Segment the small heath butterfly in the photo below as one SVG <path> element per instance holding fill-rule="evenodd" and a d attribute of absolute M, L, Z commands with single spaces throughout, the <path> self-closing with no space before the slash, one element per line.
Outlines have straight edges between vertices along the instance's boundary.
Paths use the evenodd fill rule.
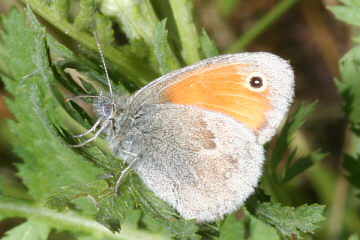
<path fill-rule="evenodd" d="M 94 109 L 99 117 L 92 129 L 76 137 L 82 137 L 99 127 L 94 136 L 76 147 L 82 146 L 93 140 L 104 130 L 110 148 L 114 155 L 123 159 L 128 165 L 118 180 L 116 190 L 125 173 L 132 167 L 145 184 L 159 197 L 176 209 L 183 218 L 204 222 L 214 221 L 235 210 L 241 206 L 257 185 L 262 172 L 262 166 L 265 159 L 263 145 L 275 134 L 291 103 L 294 95 L 294 74 L 288 62 L 273 54 L 262 52 L 223 55 L 203 60 L 195 64 L 169 73 L 156 79 L 130 96 L 119 96 L 113 93 L 109 80 L 110 93 L 95 96 Z M 104 65 L 100 44 L 98 44 Z M 70 99 L 87 96 L 75 96 Z"/>

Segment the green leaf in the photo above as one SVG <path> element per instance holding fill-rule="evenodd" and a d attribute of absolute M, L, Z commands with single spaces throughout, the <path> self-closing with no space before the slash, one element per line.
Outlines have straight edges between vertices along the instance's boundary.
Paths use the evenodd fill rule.
<path fill-rule="evenodd" d="M 82 31 L 87 29 L 90 25 L 94 19 L 94 18 L 96 11 L 96 5 L 95 0 L 81 0 L 80 3 L 80 9 L 78 13 L 75 17 L 74 22 L 74 26 L 77 30 Z"/>
<path fill-rule="evenodd" d="M 56 100 L 50 93 L 50 88 L 53 76 L 49 68 L 48 57 L 46 53 L 45 44 L 43 36 L 43 30 L 33 22 L 31 29 L 25 25 L 25 16 L 21 14 L 13 7 L 8 17 L 4 17 L 3 22 L 7 33 L 3 35 L 3 39 L 12 57 L 6 60 L 12 75 L 16 80 L 16 82 L 3 77 L 7 90 L 16 98 L 14 100 L 6 99 L 7 104 L 17 121 L 9 121 L 9 128 L 16 138 L 12 143 L 14 147 L 14 151 L 25 161 L 16 165 L 19 171 L 18 175 L 22 178 L 24 183 L 28 188 L 31 195 L 36 199 L 45 201 L 46 196 L 60 187 L 74 183 L 86 182 L 96 178 L 99 171 L 85 161 L 66 146 L 63 141 L 57 134 L 55 129 L 51 125 L 48 119 L 49 115 L 56 116 L 58 107 Z M 41 76 L 37 74 L 25 79 L 23 77 L 36 71 L 40 72 Z"/>
<path fill-rule="evenodd" d="M 136 56 L 124 52 L 114 46 L 105 45 L 103 48 L 104 57 L 110 60 L 111 66 L 113 63 L 121 74 L 131 80 L 138 87 L 142 86 L 158 76 L 156 72 L 148 62 L 144 61 Z M 56 17 L 51 5 L 44 4 L 41 0 L 23 0 L 24 3 L 29 2 L 33 10 L 43 18 L 61 31 L 80 43 L 83 46 L 87 48 L 87 53 L 89 49 L 97 52 L 97 46 L 93 35 L 85 31 L 80 31 L 71 23 L 66 20 L 68 19 L 60 19 Z M 111 42 L 111 38 L 106 40 L 105 43 Z M 70 1 L 70 3 L 75 4 L 75 1 Z M 102 32 L 97 27 L 96 31 Z"/>
<path fill-rule="evenodd" d="M 155 43 L 154 44 L 154 50 L 156 58 L 159 64 L 161 74 L 165 74 L 176 69 L 181 68 L 179 63 L 174 56 L 171 50 L 167 40 L 166 20 L 167 19 L 164 19 L 156 25 L 155 29 L 154 38 Z"/>
<path fill-rule="evenodd" d="M 344 4 L 349 6 L 360 7 L 360 2 L 357 0 L 340 0 L 340 2 Z"/>
<path fill-rule="evenodd" d="M 226 18 L 230 17 L 236 10 L 238 5 L 240 5 L 242 1 L 243 0 L 218 0 L 216 1 L 217 5 L 218 9 L 219 7 L 220 14 Z"/>
<path fill-rule="evenodd" d="M 360 82 L 358 77 L 360 73 L 360 47 L 355 47 L 348 52 L 340 61 L 340 70 L 342 81 L 336 81 L 336 85 L 340 94 L 345 102 L 344 107 L 344 111 L 347 118 L 351 126 L 355 133 L 360 134 L 360 92 L 359 90 L 360 86 Z"/>
<path fill-rule="evenodd" d="M 360 235 L 354 234 L 352 235 L 347 239 L 350 240 L 359 240 L 360 239 L 359 236 Z"/>
<path fill-rule="evenodd" d="M 299 0 L 281 0 L 277 1 L 275 6 L 270 9 L 272 10 L 267 11 L 261 18 L 257 20 L 251 28 L 246 32 L 242 34 L 240 38 L 233 43 L 225 52 L 230 53 L 240 52 L 244 50 L 250 44 L 263 33 L 273 24 L 284 14 L 288 12 Z"/>
<path fill-rule="evenodd" d="M 206 58 L 214 57 L 215 56 L 219 55 L 219 53 L 214 42 L 210 39 L 205 30 L 206 29 L 202 29 L 202 33 L 200 39 L 201 47 L 202 51 Z"/>
<path fill-rule="evenodd" d="M 359 155 L 355 158 L 347 154 L 344 154 L 344 158 L 343 163 L 344 168 L 346 169 L 348 173 L 347 173 L 346 177 L 351 184 L 355 187 L 359 189 L 360 189 L 360 155 Z"/>
<path fill-rule="evenodd" d="M 156 240 L 165 239 L 165 237 L 159 234 L 140 229 L 135 229 L 124 224 L 120 233 L 114 234 L 108 229 L 88 216 L 74 211 L 68 211 L 60 213 L 42 206 L 38 204 L 34 204 L 30 202 L 12 198 L 0 197 L 0 217 L 4 218 L 9 217 L 13 218 L 14 217 L 27 218 L 36 225 L 38 224 L 44 230 L 54 228 L 58 229 L 60 231 L 68 231 L 90 235 L 91 239 L 128 240 L 143 240 L 152 239 Z"/>
<path fill-rule="evenodd" d="M 86 196 L 92 197 L 94 199 L 103 193 L 108 188 L 108 184 L 103 180 L 99 180 L 91 182 L 84 184 L 77 184 L 63 187 L 51 194 L 47 200 L 46 205 L 51 208 L 57 209 L 58 211 L 62 211 L 70 207 L 71 200 L 81 197 Z"/>
<path fill-rule="evenodd" d="M 51 229 L 49 225 L 43 222 L 39 221 L 39 219 L 30 219 L 24 223 L 6 232 L 5 237 L 1 238 L 4 240 L 46 240 Z"/>
<path fill-rule="evenodd" d="M 317 102 L 316 101 L 310 104 L 306 105 L 302 102 L 299 107 L 298 107 L 293 115 L 288 118 L 279 135 L 276 140 L 270 160 L 270 170 L 274 173 L 280 162 L 282 160 L 286 150 L 292 141 L 294 133 L 303 126 L 308 116 L 314 109 Z"/>
<path fill-rule="evenodd" d="M 319 150 L 317 150 L 309 155 L 302 157 L 298 158 L 294 163 L 285 170 L 285 174 L 282 180 L 283 184 L 289 181 L 312 166 L 316 163 L 318 162 L 328 155 L 327 153 L 323 153 Z"/>
<path fill-rule="evenodd" d="M 70 1 L 68 0 L 53 0 L 52 8 L 54 12 L 59 19 L 63 19 L 62 18 L 66 19 L 68 15 L 70 6 Z"/>
<path fill-rule="evenodd" d="M 109 17 L 96 13 L 95 17 L 96 21 L 96 32 L 100 41 L 102 45 L 107 46 L 111 46 L 114 42 L 114 31 L 112 27 L 112 23 Z"/>
<path fill-rule="evenodd" d="M 259 220 L 252 216 L 249 216 L 250 220 L 249 227 L 249 235 L 248 240 L 263 240 L 265 235 L 266 236 L 266 240 L 279 240 L 281 239 L 275 228 L 264 222 Z M 234 239 L 236 238 L 231 238 Z"/>
<path fill-rule="evenodd" d="M 155 13 L 149 0 L 142 0 L 140 4 L 138 1 L 133 1 L 125 0 L 127 1 L 111 0 L 103 0 L 101 3 L 101 11 L 107 15 L 115 18 L 115 19 L 120 25 L 122 29 L 130 40 L 140 39 L 144 39 L 146 43 L 150 46 L 154 46 L 154 30 L 159 21 Z"/>
<path fill-rule="evenodd" d="M 192 1 L 188 0 L 169 0 L 170 4 L 174 17 L 181 42 L 182 50 L 182 56 L 188 66 L 201 60 L 199 52 L 200 48 L 200 43 L 192 15 L 193 5 Z"/>
<path fill-rule="evenodd" d="M 173 208 L 166 203 L 162 200 L 158 198 L 141 182 L 140 178 L 136 175 L 132 174 L 130 177 L 131 189 L 137 203 L 145 210 L 155 219 L 159 221 L 161 224 L 173 234 L 175 238 L 197 240 L 201 239 L 197 233 L 199 229 L 197 225 L 194 220 L 187 221 L 180 218 Z"/>
<path fill-rule="evenodd" d="M 112 197 L 108 197 L 101 199 L 98 203 L 99 210 L 97 214 L 95 215 L 95 219 L 102 224 L 115 233 L 116 231 L 120 232 L 120 220 L 122 220 L 126 217 L 124 215 L 124 211 L 126 208 L 126 204 L 124 203 L 124 199 L 121 199 L 113 194 Z"/>
<path fill-rule="evenodd" d="M 224 221 L 220 229 L 220 231 L 219 240 L 222 240 L 245 239 L 245 230 L 246 232 L 245 226 L 245 222 L 242 220 L 237 219 L 236 212 L 232 214 L 227 216 Z"/>
<path fill-rule="evenodd" d="M 316 229 L 320 226 L 316 225 L 325 220 L 323 213 L 325 206 L 316 204 L 308 205 L 302 205 L 296 208 L 292 207 L 284 207 L 279 204 L 274 204 L 267 202 L 258 205 L 255 209 L 254 213 L 257 218 L 272 225 L 278 229 L 282 233 L 286 236 L 291 237 L 294 235 L 299 238 L 301 238 L 301 233 L 313 233 L 315 229 Z"/>
<path fill-rule="evenodd" d="M 352 25 L 356 26 L 360 26 L 360 6 L 354 6 L 344 6 L 328 7 L 329 10 L 334 14 L 337 19 L 345 22 Z"/>

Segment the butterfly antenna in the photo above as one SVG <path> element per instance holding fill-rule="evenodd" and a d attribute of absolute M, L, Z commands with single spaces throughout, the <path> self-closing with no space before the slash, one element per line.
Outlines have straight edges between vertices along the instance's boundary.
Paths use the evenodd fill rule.
<path fill-rule="evenodd" d="M 93 35 L 94 33 L 94 37 L 96 41 L 97 45 L 101 58 L 102 62 L 105 72 L 108 84 L 110 95 L 112 100 L 113 94 L 112 87 L 108 72 L 106 65 L 105 60 L 101 46 L 101 45 L 96 32 L 94 30 Z"/>

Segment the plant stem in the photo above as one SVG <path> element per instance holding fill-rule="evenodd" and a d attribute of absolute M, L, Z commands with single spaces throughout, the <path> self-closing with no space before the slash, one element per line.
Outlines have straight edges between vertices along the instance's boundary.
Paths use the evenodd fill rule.
<path fill-rule="evenodd" d="M 156 77 L 155 72 L 151 69 L 137 62 L 133 59 L 126 56 L 116 49 L 110 46 L 103 46 L 103 50 L 104 54 L 107 58 L 118 66 L 123 74 L 127 76 L 139 87 L 143 86 Z M 89 34 L 83 31 L 79 31 L 68 22 L 64 19 L 55 18 L 52 12 L 37 0 L 30 0 L 31 6 L 33 10 L 47 21 L 53 25 L 64 33 L 82 44 L 88 48 L 97 51 L 97 46 L 94 38 Z M 26 3 L 28 1 L 22 0 Z"/>
<path fill-rule="evenodd" d="M 172 10 L 177 27 L 181 42 L 182 46 L 182 54 L 185 61 L 188 65 L 198 62 L 201 58 L 199 52 L 200 47 L 200 43 L 194 22 L 191 14 L 192 12 L 192 2 L 188 0 L 169 0 Z"/>
<path fill-rule="evenodd" d="M 227 53 L 230 53 L 239 52 L 243 50 L 255 39 L 261 34 L 273 23 L 283 14 L 289 9 L 296 3 L 300 0 L 282 0 L 274 7 L 263 17 L 248 31 L 239 38 L 231 47 L 226 50 Z"/>
<path fill-rule="evenodd" d="M 30 202 L 14 200 L 15 199 L 0 197 L 0 213 L 1 213 L 9 217 L 37 217 L 52 226 L 57 226 L 63 229 L 69 229 L 90 234 L 93 236 L 99 236 L 99 239 L 104 238 L 109 239 L 121 239 L 128 240 L 132 239 L 136 240 L 157 239 L 165 239 L 164 236 L 146 231 L 142 231 L 138 229 L 134 229 L 124 224 L 122 225 L 121 232 L 117 234 L 114 234 L 108 229 L 94 220 L 85 217 L 73 211 L 68 211 L 60 213 L 44 207 L 33 205 Z"/>
<path fill-rule="evenodd" d="M 217 0 L 217 7 L 218 7 L 221 14 L 224 18 L 229 18 L 236 10 L 239 4 L 240 5 L 242 1 L 243 0 Z"/>
<path fill-rule="evenodd" d="M 306 175 L 310 180 L 314 188 L 318 194 L 320 199 L 323 204 L 329 205 L 332 203 L 334 194 L 334 187 L 336 180 L 336 175 L 331 172 L 321 161 L 310 168 L 305 172 Z M 302 131 L 298 131 L 298 132 L 294 134 L 294 140 L 290 146 L 291 150 L 297 149 L 297 156 L 307 155 L 311 154 L 314 150 L 310 145 L 309 142 L 304 135 Z"/>
<path fill-rule="evenodd" d="M 336 183 L 333 203 L 330 210 L 329 225 L 328 227 L 329 231 L 329 239 L 338 239 L 340 233 L 343 225 L 341 224 L 343 220 L 346 202 L 348 195 L 348 181 L 344 177 L 343 171 L 343 167 L 339 172 L 339 176 Z M 360 138 L 348 129 L 346 132 L 346 144 L 344 148 L 344 152 L 354 157 L 359 153 L 360 145 Z"/>

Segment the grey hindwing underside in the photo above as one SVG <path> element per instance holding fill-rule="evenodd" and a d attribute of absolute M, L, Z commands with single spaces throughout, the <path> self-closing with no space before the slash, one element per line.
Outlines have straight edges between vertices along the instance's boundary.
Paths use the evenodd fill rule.
<path fill-rule="evenodd" d="M 119 132 L 115 134 L 116 138 L 109 141 L 114 153 L 130 162 L 135 158 L 125 153 L 122 149 L 139 155 L 140 158 L 134 166 L 135 170 L 147 186 L 158 196 L 170 204 L 186 219 L 196 219 L 200 222 L 214 220 L 237 209 L 252 192 L 259 179 L 264 158 L 263 148 L 256 141 L 256 137 L 253 133 L 240 123 L 228 116 L 196 107 L 171 104 L 153 104 L 145 107 L 134 117 L 132 122 L 125 123 L 126 126 L 118 126 Z"/>

